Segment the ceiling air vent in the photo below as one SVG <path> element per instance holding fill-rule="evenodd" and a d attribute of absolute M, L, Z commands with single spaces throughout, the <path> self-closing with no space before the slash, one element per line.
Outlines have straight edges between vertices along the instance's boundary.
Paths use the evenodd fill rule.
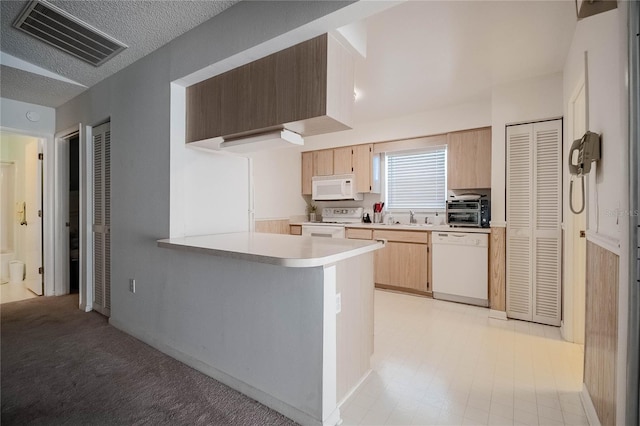
<path fill-rule="evenodd" d="M 15 22 L 13 26 L 70 54 L 97 67 L 127 48 L 124 44 L 105 34 L 61 9 L 43 0 L 32 0 Z"/>

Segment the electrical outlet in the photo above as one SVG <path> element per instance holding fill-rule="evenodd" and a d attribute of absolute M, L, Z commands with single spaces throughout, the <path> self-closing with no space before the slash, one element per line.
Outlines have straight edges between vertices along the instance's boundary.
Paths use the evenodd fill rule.
<path fill-rule="evenodd" d="M 129 290 L 131 293 L 135 293 L 136 291 L 136 284 L 135 279 L 129 279 Z"/>
<path fill-rule="evenodd" d="M 336 296 L 336 314 L 340 313 L 341 311 L 341 293 L 337 293 Z"/>

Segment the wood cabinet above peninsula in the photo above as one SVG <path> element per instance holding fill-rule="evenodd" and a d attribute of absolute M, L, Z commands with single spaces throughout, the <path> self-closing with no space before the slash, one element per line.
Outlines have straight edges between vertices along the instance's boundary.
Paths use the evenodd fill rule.
<path fill-rule="evenodd" d="M 332 36 L 324 34 L 191 86 L 186 89 L 186 143 L 194 142 L 219 137 L 237 137 L 282 128 L 307 136 L 333 132 L 350 128 L 353 103 L 354 61 L 349 52 Z"/>

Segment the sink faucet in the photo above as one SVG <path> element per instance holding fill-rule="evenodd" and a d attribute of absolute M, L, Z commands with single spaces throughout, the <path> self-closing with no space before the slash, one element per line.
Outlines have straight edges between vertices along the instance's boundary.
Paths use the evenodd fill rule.
<path fill-rule="evenodd" d="M 414 216 L 414 212 L 411 210 L 409 211 L 410 215 L 410 224 L 418 223 L 417 222 L 417 221 Z"/>

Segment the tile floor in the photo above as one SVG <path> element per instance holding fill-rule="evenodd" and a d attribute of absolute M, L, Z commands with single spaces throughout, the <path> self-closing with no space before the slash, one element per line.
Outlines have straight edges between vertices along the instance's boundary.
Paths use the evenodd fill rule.
<path fill-rule="evenodd" d="M 8 283 L 0 285 L 0 304 L 7 303 L 33 298 L 38 296 L 26 288 L 25 283 Z"/>
<path fill-rule="evenodd" d="M 582 381 L 583 347 L 561 339 L 559 328 L 514 320 L 504 321 L 489 318 L 487 309 L 376 290 L 375 295 L 375 351 L 372 361 L 373 371 L 363 384 L 341 407 L 343 426 L 360 425 L 589 425 L 579 396 Z"/>

